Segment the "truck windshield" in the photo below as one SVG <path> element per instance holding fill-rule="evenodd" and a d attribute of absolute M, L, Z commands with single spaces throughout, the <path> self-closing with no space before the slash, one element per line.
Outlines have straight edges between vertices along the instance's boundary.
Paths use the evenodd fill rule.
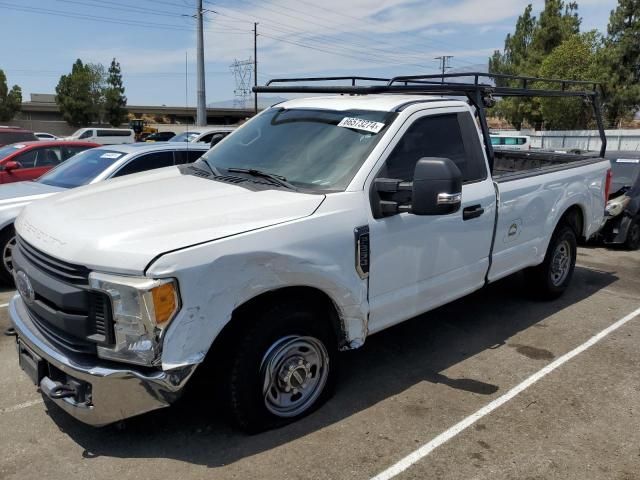
<path fill-rule="evenodd" d="M 101 149 L 89 149 L 75 155 L 41 177 L 37 181 L 40 183 L 63 188 L 73 188 L 90 183 L 94 179 L 121 158 L 126 153 L 116 151 Z"/>
<path fill-rule="evenodd" d="M 276 107 L 263 113 L 232 134 L 203 156 L 210 166 L 223 171 L 232 168 L 252 169 L 280 176 L 296 187 L 315 190 L 344 190 L 397 115 L 392 112 L 353 110 L 342 111 L 307 109 L 285 109 Z"/>

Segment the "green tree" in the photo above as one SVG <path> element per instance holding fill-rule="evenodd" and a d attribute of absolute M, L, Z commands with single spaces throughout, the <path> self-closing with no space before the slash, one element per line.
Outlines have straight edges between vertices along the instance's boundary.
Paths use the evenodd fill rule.
<path fill-rule="evenodd" d="M 66 122 L 73 126 L 85 126 L 101 119 L 104 101 L 104 66 L 97 64 L 84 64 L 79 58 L 73 65 L 71 73 L 67 75 L 62 75 L 56 88 L 56 101 Z"/>
<path fill-rule="evenodd" d="M 619 0 L 616 9 L 611 11 L 607 32 L 607 36 L 604 43 L 605 47 L 602 57 L 603 66 L 606 72 L 605 93 L 605 99 L 604 104 L 608 122 L 615 125 L 622 119 L 629 117 L 640 109 L 640 0 Z"/>
<path fill-rule="evenodd" d="M 578 33 L 581 21 L 577 11 L 578 7 L 575 2 L 566 3 L 561 0 L 545 0 L 544 8 L 539 17 L 532 16 L 532 4 L 528 5 L 517 20 L 514 33 L 506 36 L 503 52 L 496 51 L 489 60 L 489 73 L 495 73 L 529 76 L 539 76 L 542 63 L 548 54 L 564 41 Z M 492 113 L 507 120 L 519 130 L 525 122 L 535 127 L 539 127 L 543 120 L 539 98 L 509 98 L 497 102 Z M 512 82 L 497 80 L 498 85 L 508 86 Z"/>
<path fill-rule="evenodd" d="M 127 112 L 126 108 L 127 100 L 126 96 L 124 95 L 125 89 L 123 85 L 121 70 L 120 65 L 114 57 L 108 70 L 108 74 L 106 82 L 106 87 L 104 93 L 105 102 L 104 107 L 106 121 L 116 128 L 127 120 Z"/>
<path fill-rule="evenodd" d="M 570 80 L 596 80 L 601 77 L 597 57 L 601 39 L 596 30 L 585 34 L 575 35 L 564 41 L 545 58 L 540 68 L 540 76 L 548 78 L 560 78 Z M 591 105 L 578 97 L 551 98 L 547 97 L 540 99 L 540 109 L 546 128 L 558 130 L 584 129 L 588 127 L 593 115 L 593 109 Z M 540 85 L 550 88 L 558 88 L 550 85 Z M 575 87 L 583 90 L 584 87 Z M 572 89 L 569 85 L 566 89 Z"/>
<path fill-rule="evenodd" d="M 4 71 L 0 69 L 0 121 L 7 121 L 12 119 L 21 108 L 22 96 L 21 88 L 17 85 L 15 85 L 9 90 L 7 83 L 7 79 Z"/>

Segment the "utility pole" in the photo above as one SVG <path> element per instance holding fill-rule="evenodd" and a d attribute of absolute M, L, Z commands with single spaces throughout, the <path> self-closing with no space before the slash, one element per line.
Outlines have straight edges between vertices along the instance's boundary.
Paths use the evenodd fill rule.
<path fill-rule="evenodd" d="M 454 57 L 451 55 L 442 55 L 444 56 L 439 56 L 434 58 L 434 59 L 439 61 L 442 74 L 442 78 L 441 83 L 444 83 L 444 75 L 446 70 L 452 68 L 449 64 L 450 59 Z"/>
<path fill-rule="evenodd" d="M 258 83 L 257 76 L 257 35 L 258 37 L 257 31 L 257 27 L 258 23 L 254 21 L 254 67 L 253 71 L 254 81 L 254 87 L 257 87 Z M 254 91 L 254 109 L 256 116 L 258 112 L 258 93 Z"/>
<path fill-rule="evenodd" d="M 197 9 L 196 13 L 197 29 L 197 107 L 196 126 L 207 126 L 205 82 L 204 61 L 204 49 L 203 26 L 203 4 L 202 0 L 197 0 Z"/>

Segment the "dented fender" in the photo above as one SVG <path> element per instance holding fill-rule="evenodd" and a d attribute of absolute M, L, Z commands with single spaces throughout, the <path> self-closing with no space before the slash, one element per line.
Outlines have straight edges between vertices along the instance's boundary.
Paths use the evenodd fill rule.
<path fill-rule="evenodd" d="M 259 295 L 286 287 L 310 287 L 325 293 L 335 305 L 342 329 L 341 349 L 357 348 L 363 344 L 368 332 L 368 282 L 357 274 L 355 267 L 355 251 L 354 228 L 367 223 L 356 213 L 365 209 L 335 209 L 342 201 L 350 203 L 363 196 L 356 193 L 346 192 L 330 196 L 312 216 L 169 253 L 158 258 L 147 270 L 147 275 L 159 278 L 173 277 L 178 281 L 182 307 L 163 338 L 162 363 L 163 370 L 202 362 L 217 336 L 228 323 L 237 308 Z"/>

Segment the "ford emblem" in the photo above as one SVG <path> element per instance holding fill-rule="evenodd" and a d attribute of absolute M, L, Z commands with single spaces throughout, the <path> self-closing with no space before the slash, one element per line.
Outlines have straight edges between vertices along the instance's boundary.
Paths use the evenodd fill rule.
<path fill-rule="evenodd" d="M 17 273 L 15 277 L 16 288 L 26 303 L 31 304 L 35 301 L 35 293 L 29 278 L 24 271 L 20 270 Z"/>

